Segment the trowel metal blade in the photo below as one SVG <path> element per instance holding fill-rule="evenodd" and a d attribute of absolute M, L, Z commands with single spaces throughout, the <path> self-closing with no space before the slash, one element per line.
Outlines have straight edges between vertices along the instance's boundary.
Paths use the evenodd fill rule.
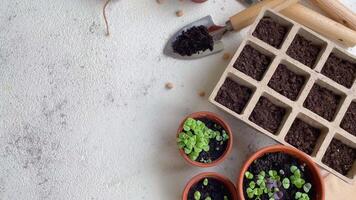
<path fill-rule="evenodd" d="M 173 35 L 167 43 L 164 49 L 164 54 L 174 58 L 188 60 L 195 59 L 207 56 L 213 54 L 217 53 L 223 50 L 224 48 L 222 41 L 220 39 L 222 38 L 218 38 L 214 37 L 214 42 L 213 49 L 211 52 L 209 49 L 202 52 L 199 52 L 190 56 L 182 56 L 177 53 L 173 52 L 172 44 L 181 33 L 186 30 L 194 26 L 198 26 L 202 25 L 208 28 L 209 30 L 209 27 L 216 26 L 213 21 L 211 16 L 207 16 L 205 17 L 200 19 L 196 21 L 185 26 Z"/>

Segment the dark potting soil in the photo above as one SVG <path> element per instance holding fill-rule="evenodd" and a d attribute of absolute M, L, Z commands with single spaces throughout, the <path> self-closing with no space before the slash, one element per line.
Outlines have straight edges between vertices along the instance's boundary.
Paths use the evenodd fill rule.
<path fill-rule="evenodd" d="M 225 196 L 230 200 L 232 199 L 232 196 L 227 188 L 224 184 L 224 183 L 214 178 L 207 178 L 208 180 L 208 185 L 204 187 L 203 181 L 204 183 L 204 178 L 203 178 L 196 184 L 191 187 L 188 193 L 188 200 L 195 200 L 194 195 L 195 192 L 198 191 L 201 193 L 201 199 L 203 200 L 208 197 L 211 197 L 212 200 L 224 200 L 224 196 Z"/>
<path fill-rule="evenodd" d="M 356 77 L 356 63 L 351 63 L 351 62 L 338 57 L 334 54 L 332 53 L 327 60 L 321 72 L 323 74 L 340 84 L 348 88 L 351 88 L 353 84 Z"/>
<path fill-rule="evenodd" d="M 268 131 L 272 133 L 276 133 L 278 130 L 283 120 L 286 113 L 286 110 L 282 107 L 275 105 L 269 100 L 265 97 L 261 97 L 257 103 L 249 118 L 249 120 L 260 126 Z"/>
<path fill-rule="evenodd" d="M 259 81 L 261 80 L 270 63 L 271 63 L 271 59 L 270 57 L 263 54 L 257 50 L 255 49 L 250 45 L 246 45 L 243 49 L 239 56 L 234 64 L 234 68 Z"/>
<path fill-rule="evenodd" d="M 268 172 L 270 170 L 274 170 L 278 171 L 283 170 L 285 174 L 284 177 L 289 177 L 293 174 L 290 171 L 290 167 L 293 165 L 298 167 L 301 171 L 301 177 L 307 182 L 313 185 L 312 180 L 312 176 L 307 166 L 291 155 L 280 152 L 274 153 L 268 153 L 259 158 L 252 163 L 247 170 L 253 174 L 258 174 L 262 171 Z M 295 193 L 299 190 L 292 183 L 287 191 L 282 186 L 280 189 L 281 192 L 283 192 L 283 200 L 295 200 Z M 244 179 L 243 185 L 244 191 L 245 199 L 248 199 L 247 195 L 246 190 L 249 186 L 248 187 L 249 180 Z M 315 200 L 315 192 L 313 186 L 308 194 L 309 194 L 309 197 L 312 197 L 311 200 Z M 268 200 L 270 199 L 267 194 L 261 195 L 261 200 Z M 255 179 L 255 183 L 257 180 L 257 175 Z"/>
<path fill-rule="evenodd" d="M 214 42 L 212 37 L 209 33 L 207 28 L 205 26 L 201 25 L 202 26 L 194 26 L 182 32 L 176 39 L 172 44 L 172 47 L 174 51 L 182 56 L 190 56 L 196 53 L 198 53 L 209 49 L 211 52 L 213 49 Z"/>
<path fill-rule="evenodd" d="M 269 17 L 265 17 L 261 19 L 252 35 L 267 43 L 276 48 L 280 48 L 284 40 L 286 33 L 287 35 L 288 27 L 284 26 L 276 22 L 276 21 Z"/>
<path fill-rule="evenodd" d="M 325 88 L 318 85 L 319 84 L 314 84 L 303 105 L 308 109 L 312 111 L 322 117 L 328 120 L 328 121 L 332 121 L 335 115 L 338 108 L 338 106 L 341 100 L 341 96 L 340 96 Z"/>
<path fill-rule="evenodd" d="M 216 160 L 222 156 L 225 151 L 226 150 L 228 141 L 220 142 L 214 139 L 211 139 L 209 143 L 209 147 L 210 147 L 208 152 L 202 151 L 201 152 L 198 157 L 196 161 L 201 162 L 208 161 L 212 161 Z M 199 120 L 203 122 L 206 126 L 207 127 L 215 131 L 219 131 L 221 134 L 223 130 L 224 131 L 227 133 L 225 129 L 219 124 L 207 118 L 199 118 L 195 120 Z"/>
<path fill-rule="evenodd" d="M 342 121 L 340 127 L 349 132 L 351 134 L 355 136 L 356 136 L 356 102 L 352 102 L 349 107 Z"/>
<path fill-rule="evenodd" d="M 324 163 L 338 172 L 344 175 L 348 175 L 346 174 L 351 170 L 353 165 L 356 158 L 356 149 L 354 149 L 348 146 L 340 141 L 334 138 L 326 151 L 326 152 L 322 160 L 323 164 Z"/>
<path fill-rule="evenodd" d="M 311 68 L 314 68 L 314 65 L 321 50 L 321 46 L 319 45 L 314 44 L 309 40 L 298 34 L 294 39 L 291 44 L 287 51 L 287 55 L 288 55 L 298 61 Z"/>
<path fill-rule="evenodd" d="M 305 82 L 305 77 L 301 75 L 298 75 L 290 70 L 284 65 L 280 64 L 276 70 L 268 84 L 269 88 L 270 87 L 279 93 L 294 101 L 296 100 L 299 94 L 299 93 L 303 86 Z"/>
<path fill-rule="evenodd" d="M 293 123 L 291 127 L 286 136 L 285 141 L 302 151 L 310 155 L 311 155 L 314 149 L 318 139 L 321 133 L 321 130 L 314 127 L 297 118 Z"/>
<path fill-rule="evenodd" d="M 242 112 L 250 98 L 252 94 L 252 90 L 249 88 L 245 86 L 239 84 L 229 78 L 227 78 L 223 84 L 218 92 L 216 98 L 215 96 L 215 101 L 216 101 L 230 109 L 239 114 Z"/>

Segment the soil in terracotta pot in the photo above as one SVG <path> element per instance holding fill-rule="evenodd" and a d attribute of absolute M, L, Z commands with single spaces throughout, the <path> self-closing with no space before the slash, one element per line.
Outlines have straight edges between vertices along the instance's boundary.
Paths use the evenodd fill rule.
<path fill-rule="evenodd" d="M 225 200 L 224 197 L 225 196 L 230 200 L 232 200 L 232 196 L 227 188 L 224 184 L 224 183 L 214 178 L 205 178 L 209 181 L 207 181 L 208 185 L 204 185 L 204 178 L 203 178 L 196 184 L 192 186 L 188 193 L 188 200 L 195 200 L 194 195 L 195 191 L 199 191 L 201 195 L 200 199 L 204 200 L 208 197 L 209 197 L 213 200 Z"/>
<path fill-rule="evenodd" d="M 330 90 L 324 87 L 319 86 L 318 84 L 314 84 L 303 105 L 308 109 L 312 111 L 322 117 L 328 120 L 328 121 L 332 121 L 337 111 L 339 104 L 341 100 L 341 96 L 336 94 Z"/>
<path fill-rule="evenodd" d="M 288 69 L 286 65 L 280 64 L 276 70 L 268 84 L 269 88 L 270 87 L 279 93 L 294 101 L 296 100 L 305 82 L 305 77 L 297 74 Z"/>
<path fill-rule="evenodd" d="M 338 172 L 344 175 L 348 175 L 346 174 L 351 170 L 354 163 L 356 159 L 356 149 L 350 147 L 340 141 L 336 139 L 333 139 L 326 151 L 325 155 L 323 157 L 322 162 L 324 163 Z"/>
<path fill-rule="evenodd" d="M 242 112 L 250 98 L 252 94 L 252 90 L 249 88 L 245 86 L 241 85 L 234 81 L 230 78 L 227 78 L 223 84 L 218 92 L 216 98 L 215 96 L 215 101 L 216 101 L 223 105 L 239 114 Z"/>
<path fill-rule="evenodd" d="M 270 64 L 272 59 L 268 56 L 263 54 L 259 51 L 255 49 L 250 45 L 246 45 L 243 49 L 239 56 L 234 64 L 234 68 L 259 81 L 262 79 L 265 72 Z"/>
<path fill-rule="evenodd" d="M 285 141 L 302 151 L 310 155 L 311 155 L 314 149 L 318 139 L 321 133 L 321 130 L 316 128 L 297 118 L 293 123 L 291 127 L 286 136 Z"/>
<path fill-rule="evenodd" d="M 196 53 L 202 52 L 209 49 L 211 51 L 213 50 L 213 46 L 214 44 L 212 36 L 209 34 L 208 29 L 204 26 L 200 25 L 202 26 L 194 26 L 184 31 L 178 36 L 174 42 L 173 41 L 172 47 L 174 51 L 182 56 L 190 56 Z"/>
<path fill-rule="evenodd" d="M 356 136 L 356 102 L 352 102 L 349 107 L 342 121 L 340 127 L 349 132 L 351 134 L 355 136 Z"/>
<path fill-rule="evenodd" d="M 252 163 L 249 167 L 247 171 L 251 172 L 253 174 L 258 174 L 262 171 L 268 172 L 270 170 L 274 170 L 278 171 L 283 170 L 283 177 L 289 177 L 293 175 L 290 169 L 293 165 L 298 167 L 301 171 L 301 178 L 305 180 L 306 183 L 310 183 L 313 185 L 312 181 L 312 177 L 311 173 L 306 164 L 301 162 L 297 159 L 291 155 L 280 152 L 274 153 L 268 153 L 259 158 Z M 291 184 L 288 190 L 287 190 L 282 187 L 279 188 L 282 193 L 283 191 L 283 197 L 280 199 L 287 200 L 295 200 L 295 193 L 302 190 Z M 249 199 L 246 191 L 249 186 L 249 180 L 244 177 L 243 185 L 244 191 L 245 200 Z M 311 199 L 315 199 L 315 192 L 313 186 L 312 187 L 308 194 Z M 261 195 L 261 200 L 268 200 L 271 198 L 266 194 Z M 257 176 L 253 179 L 257 182 Z"/>
<path fill-rule="evenodd" d="M 338 57 L 334 54 L 332 53 L 327 60 L 321 72 L 323 74 L 340 84 L 348 88 L 351 88 L 353 84 L 356 77 L 356 63 L 351 63 L 351 62 Z"/>
<path fill-rule="evenodd" d="M 314 65 L 320 52 L 322 48 L 320 45 L 313 44 L 312 41 L 308 40 L 302 36 L 298 34 L 294 39 L 291 44 L 286 53 L 291 57 L 307 66 L 314 69 Z"/>
<path fill-rule="evenodd" d="M 265 97 L 261 97 L 257 103 L 249 118 L 249 120 L 260 126 L 268 131 L 272 133 L 276 133 L 278 130 L 283 120 L 286 113 L 286 109 L 282 107 L 280 107 L 274 104 L 268 99 Z"/>
<path fill-rule="evenodd" d="M 224 142 L 220 141 L 220 142 L 214 139 L 211 139 L 209 143 L 210 149 L 209 147 L 209 151 L 205 152 L 206 151 L 201 151 L 196 161 L 204 163 L 209 163 L 221 157 L 224 153 L 227 147 L 227 141 Z M 216 123 L 216 122 L 211 120 L 207 118 L 197 118 L 197 120 L 199 120 L 203 122 L 206 126 L 207 127 L 215 131 L 219 131 L 221 134 L 223 130 L 224 131 L 226 132 L 226 131 L 221 125 Z"/>
<path fill-rule="evenodd" d="M 276 48 L 280 48 L 289 29 L 287 26 L 284 26 L 276 22 L 276 21 L 269 17 L 265 17 L 261 19 L 252 35 L 267 43 Z"/>

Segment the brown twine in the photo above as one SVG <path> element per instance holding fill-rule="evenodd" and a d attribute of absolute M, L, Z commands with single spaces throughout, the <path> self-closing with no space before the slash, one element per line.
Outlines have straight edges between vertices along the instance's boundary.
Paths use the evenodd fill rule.
<path fill-rule="evenodd" d="M 105 4 L 104 4 L 102 12 L 103 12 L 103 15 L 106 27 L 106 36 L 109 36 L 110 35 L 109 26 L 106 14 L 106 8 L 108 4 L 109 4 L 111 0 L 106 0 Z"/>

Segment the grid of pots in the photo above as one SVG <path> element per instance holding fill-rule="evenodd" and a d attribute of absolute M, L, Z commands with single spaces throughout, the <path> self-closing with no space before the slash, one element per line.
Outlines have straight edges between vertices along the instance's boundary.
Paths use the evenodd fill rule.
<path fill-rule="evenodd" d="M 210 102 L 256 129 L 285 145 L 294 147 L 302 151 L 318 164 L 343 180 L 350 183 L 354 182 L 356 174 L 356 58 L 320 35 L 270 10 L 266 10 L 261 13 L 252 27 L 250 34 L 242 43 L 209 98 Z"/>

